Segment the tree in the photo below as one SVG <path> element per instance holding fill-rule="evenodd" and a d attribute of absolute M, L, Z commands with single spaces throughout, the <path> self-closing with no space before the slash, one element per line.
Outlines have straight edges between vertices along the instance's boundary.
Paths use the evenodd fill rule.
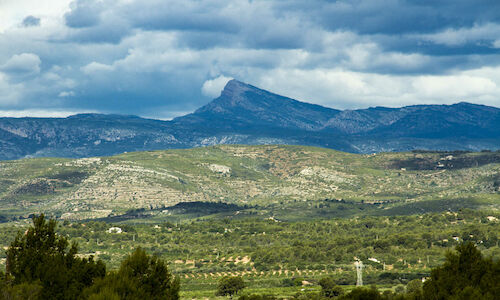
<path fill-rule="evenodd" d="M 11 300 L 33 300 L 42 299 L 41 295 L 43 287 L 38 283 L 23 283 L 12 286 L 7 286 L 0 290 L 0 299 Z"/>
<path fill-rule="evenodd" d="M 365 288 L 361 287 L 357 287 L 352 290 L 347 294 L 341 297 L 340 299 L 353 300 L 376 300 L 383 299 L 379 292 L 375 287 Z"/>
<path fill-rule="evenodd" d="M 272 295 L 264 295 L 252 294 L 250 295 L 243 295 L 238 298 L 238 300 L 274 300 L 278 299 L 274 296 Z"/>
<path fill-rule="evenodd" d="M 337 285 L 334 281 L 332 277 L 325 277 L 321 279 L 320 278 L 319 284 L 321 287 L 321 295 L 325 297 L 330 298 L 336 297 L 341 295 L 343 292 L 342 288 Z"/>
<path fill-rule="evenodd" d="M 401 299 L 412 300 L 419 300 L 423 299 L 422 288 L 423 284 L 421 279 L 415 279 L 408 282 L 408 283 L 406 287 L 406 293 L 404 298 Z"/>
<path fill-rule="evenodd" d="M 421 295 L 422 291 L 422 285 L 423 287 L 422 280 L 418 279 L 414 279 L 414 280 L 409 281 L 406 287 L 406 292 L 407 294 L 411 294 L 414 296 Z"/>
<path fill-rule="evenodd" d="M 43 299 L 77 299 L 84 288 L 93 284 L 94 280 L 105 275 L 105 265 L 100 261 L 94 261 L 93 257 L 87 258 L 76 257 L 77 245 L 73 243 L 68 250 L 69 243 L 66 238 L 55 233 L 56 221 L 51 219 L 47 222 L 43 214 L 33 218 L 33 225 L 24 233 L 19 232 L 7 251 L 6 270 L 6 275 L 9 279 L 9 289 L 15 289 L 18 284 L 18 288 L 26 292 L 37 293 L 36 285 L 42 286 L 40 294 Z"/>
<path fill-rule="evenodd" d="M 86 290 L 84 294 L 90 299 L 137 299 L 160 300 L 174 300 L 179 299 L 179 292 L 180 288 L 179 279 L 173 276 L 169 271 L 164 261 L 155 256 L 150 256 L 142 248 L 138 248 L 122 262 L 119 270 L 109 274 L 90 288 Z"/>
<path fill-rule="evenodd" d="M 236 294 L 241 290 L 246 287 L 244 280 L 239 276 L 226 276 L 222 278 L 221 278 L 218 284 L 216 295 L 219 296 L 229 296 L 231 297 Z"/>
<path fill-rule="evenodd" d="M 483 258 L 481 253 L 474 244 L 469 242 L 460 244 L 456 246 L 456 252 L 448 252 L 446 255 L 446 262 L 440 267 L 436 268 L 431 271 L 431 278 L 424 283 L 423 288 L 423 299 L 447 299 L 451 298 L 462 299 L 473 299 L 465 297 L 469 297 L 484 299 L 500 299 L 500 262 L 495 262 L 490 258 Z"/>

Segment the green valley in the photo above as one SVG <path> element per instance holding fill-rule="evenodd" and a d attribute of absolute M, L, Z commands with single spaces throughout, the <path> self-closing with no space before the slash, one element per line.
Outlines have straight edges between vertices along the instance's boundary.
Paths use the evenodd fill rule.
<path fill-rule="evenodd" d="M 500 236 L 500 152 L 435 152 L 417 151 L 404 153 L 352 154 L 319 148 L 298 146 L 253 146 L 226 145 L 193 149 L 127 153 L 115 156 L 78 159 L 41 158 L 1 162 L 0 227 L 0 245 L 6 250 L 18 231 L 25 230 L 31 221 L 30 216 L 42 213 L 59 220 L 57 233 L 78 244 L 81 257 L 93 256 L 103 261 L 109 269 L 116 269 L 129 253 L 140 247 L 168 262 L 170 270 L 181 279 L 181 298 L 214 298 L 218 281 L 225 276 L 241 276 L 247 285 L 242 294 L 263 294 L 286 298 L 320 292 L 319 279 L 329 276 L 347 292 L 355 287 L 357 277 L 353 262 L 360 260 L 364 263 L 363 277 L 365 285 L 375 284 L 380 290 L 401 291 L 410 281 L 429 277 L 431 270 L 444 263 L 446 251 L 464 242 L 473 242 L 486 257 L 500 258 L 499 240 Z M 0 266 L 5 266 L 5 251 L 0 254 Z"/>

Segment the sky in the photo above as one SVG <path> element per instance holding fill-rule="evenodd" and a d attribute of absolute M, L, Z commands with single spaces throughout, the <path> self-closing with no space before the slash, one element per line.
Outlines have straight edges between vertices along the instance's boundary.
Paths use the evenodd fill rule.
<path fill-rule="evenodd" d="M 181 0 L 0 0 L 0 116 L 62 117 L 83 112 L 130 114 L 151 118 L 168 119 L 191 112 L 218 96 L 227 81 L 233 78 L 285 96 L 338 109 L 353 109 L 380 106 L 395 107 L 418 104 L 450 104 L 464 101 L 500 107 L 500 0 L 353 0 L 349 1 L 289 0 Z"/>

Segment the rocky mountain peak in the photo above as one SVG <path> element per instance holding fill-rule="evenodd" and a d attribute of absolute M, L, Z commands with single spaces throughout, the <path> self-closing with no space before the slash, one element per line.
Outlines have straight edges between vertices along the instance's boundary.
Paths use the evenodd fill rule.
<path fill-rule="evenodd" d="M 221 94 L 221 97 L 225 97 L 236 98 L 241 97 L 241 96 L 244 92 L 252 90 L 257 90 L 257 88 L 250 85 L 242 82 L 235 79 L 231 79 L 233 80 L 228 81 L 223 90 Z"/>
<path fill-rule="evenodd" d="M 186 121 L 191 123 L 196 120 L 198 122 L 204 122 L 222 117 L 226 120 L 232 120 L 254 126 L 268 126 L 286 128 L 295 128 L 312 130 L 316 130 L 320 128 L 322 124 L 339 112 L 333 109 L 299 101 L 273 93 L 233 79 L 228 82 L 219 97 L 196 111 L 187 118 L 181 117 L 175 120 L 179 122 Z"/>
<path fill-rule="evenodd" d="M 232 80 L 227 83 L 220 96 L 193 113 L 169 121 L 151 120 L 133 116 L 94 114 L 81 114 L 64 118 L 0 118 L 0 159 L 12 159 L 35 156 L 55 156 L 78 157 L 106 155 L 132 151 L 194 147 L 218 144 L 296 144 L 321 146 L 345 151 L 367 153 L 383 151 L 404 151 L 416 149 L 465 150 L 500 149 L 500 108 L 462 102 L 451 105 L 416 105 L 399 108 L 377 107 L 373 108 L 341 111 L 288 98 L 236 80 Z"/>
<path fill-rule="evenodd" d="M 228 113 L 236 109 L 241 109 L 249 111 L 259 111 L 269 106 L 269 101 L 274 101 L 275 100 L 273 96 L 278 96 L 271 93 L 260 89 L 254 86 L 232 79 L 226 85 L 218 98 L 215 99 L 211 102 L 197 110 L 195 113 L 202 113 L 206 112 L 219 113 Z"/>

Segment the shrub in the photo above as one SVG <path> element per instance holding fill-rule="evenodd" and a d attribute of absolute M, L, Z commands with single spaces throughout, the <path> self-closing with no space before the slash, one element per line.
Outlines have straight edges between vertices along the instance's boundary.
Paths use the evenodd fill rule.
<path fill-rule="evenodd" d="M 142 248 L 138 248 L 122 262 L 119 270 L 109 274 L 89 289 L 85 291 L 85 295 L 90 299 L 113 299 L 119 297 L 116 299 L 137 299 L 160 300 L 175 300 L 179 299 L 179 291 L 180 287 L 179 280 L 170 273 L 164 261 L 155 256 L 148 255 Z"/>
<path fill-rule="evenodd" d="M 341 295 L 343 292 L 342 288 L 337 285 L 334 281 L 332 277 L 323 277 L 319 282 L 320 287 L 321 285 L 321 295 L 325 297 L 330 298 L 336 297 Z"/>
<path fill-rule="evenodd" d="M 218 284 L 216 295 L 219 296 L 232 296 L 236 294 L 245 287 L 245 283 L 241 276 L 226 276 L 222 278 L 221 278 Z"/>

